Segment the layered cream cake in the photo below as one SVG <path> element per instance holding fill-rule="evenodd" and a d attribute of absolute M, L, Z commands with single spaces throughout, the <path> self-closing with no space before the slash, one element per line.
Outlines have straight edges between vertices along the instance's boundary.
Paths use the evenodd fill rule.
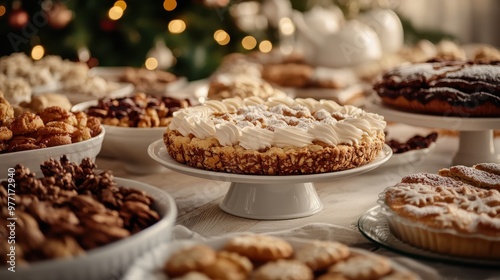
<path fill-rule="evenodd" d="M 170 155 L 177 161 L 194 167 L 208 170 L 242 174 L 284 175 L 321 173 L 349 169 L 369 163 L 375 159 L 384 145 L 384 130 L 386 123 L 380 115 L 366 112 L 359 108 L 350 105 L 342 106 L 330 100 L 294 99 L 286 97 L 272 98 L 265 101 L 257 96 L 243 99 L 237 98 L 225 99 L 221 101 L 211 100 L 201 105 L 182 109 L 174 113 L 173 117 L 164 135 L 164 142 Z"/>

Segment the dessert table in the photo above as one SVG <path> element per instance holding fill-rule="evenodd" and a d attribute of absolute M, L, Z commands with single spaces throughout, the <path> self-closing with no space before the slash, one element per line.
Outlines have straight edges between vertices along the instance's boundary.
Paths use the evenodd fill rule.
<path fill-rule="evenodd" d="M 137 180 L 157 187 L 171 194 L 175 199 L 178 209 L 176 232 L 188 231 L 199 236 L 207 238 L 239 232 L 254 232 L 258 233 L 279 232 L 285 233 L 302 228 L 309 229 L 298 232 L 301 237 L 320 239 L 336 237 L 349 245 L 366 248 L 388 256 L 397 258 L 416 265 L 415 269 L 429 268 L 442 279 L 500 279 L 500 266 L 491 268 L 479 267 L 471 267 L 417 258 L 412 259 L 406 255 L 401 255 L 378 246 L 365 238 L 358 230 L 358 219 L 368 210 L 377 205 L 378 196 L 385 188 L 398 182 L 404 175 L 422 172 L 436 173 L 439 169 L 452 166 L 452 158 L 458 148 L 458 137 L 451 134 L 440 134 L 433 151 L 419 161 L 398 165 L 383 165 L 371 171 L 352 177 L 333 181 L 314 183 L 316 190 L 324 206 L 320 212 L 304 218 L 281 220 L 255 220 L 236 217 L 222 211 L 219 206 L 229 187 L 229 182 L 216 181 L 189 176 L 166 169 L 160 173 L 145 175 L 138 175 L 125 172 L 121 162 L 107 158 L 97 158 L 98 169 L 112 169 L 115 176 Z M 390 137 L 406 137 L 431 131 L 430 129 L 418 128 L 401 124 L 391 124 L 388 128 Z M 500 138 L 496 138 L 494 142 L 496 149 L 500 150 Z"/>

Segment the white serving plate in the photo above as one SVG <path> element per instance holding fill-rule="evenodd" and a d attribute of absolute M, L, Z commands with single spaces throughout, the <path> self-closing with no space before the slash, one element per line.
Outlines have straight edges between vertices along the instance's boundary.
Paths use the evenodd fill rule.
<path fill-rule="evenodd" d="M 388 220 L 380 205 L 377 205 L 365 212 L 358 220 L 358 228 L 363 235 L 371 241 L 389 250 L 412 257 L 434 262 L 442 262 L 457 265 L 464 266 L 488 268 L 500 268 L 500 260 L 459 257 L 442 254 L 419 248 L 411 245 L 399 239 L 391 232 Z"/>
<path fill-rule="evenodd" d="M 383 167 L 393 166 L 397 166 L 407 164 L 416 163 L 421 161 L 425 159 L 434 149 L 436 145 L 435 143 L 431 143 L 428 148 L 420 149 L 416 150 L 412 150 L 402 153 L 393 153 L 392 157 L 386 162 L 384 163 Z"/>
<path fill-rule="evenodd" d="M 230 240 L 231 236 L 221 237 L 213 238 L 206 241 L 186 240 L 173 241 L 171 244 L 162 244 L 153 250 L 145 254 L 135 261 L 133 265 L 127 270 L 123 280 L 135 280 L 139 279 L 160 280 L 170 279 L 163 273 L 162 269 L 171 254 L 182 248 L 196 244 L 205 244 L 217 250 L 222 249 L 226 243 Z M 315 241 L 306 239 L 288 237 L 283 239 L 289 242 L 295 251 L 306 245 L 310 244 Z M 408 273 L 409 269 L 395 262 L 391 261 L 391 263 L 395 270 Z M 370 256 L 375 254 L 365 250 L 354 248 L 350 248 L 352 252 L 354 252 Z M 232 236 L 236 236 L 242 233 L 240 233 L 232 235 Z"/>
<path fill-rule="evenodd" d="M 118 82 L 120 81 L 120 77 L 124 74 L 126 69 L 131 67 L 95 67 L 89 70 L 89 75 L 98 76 L 103 78 L 109 81 Z M 156 92 L 147 92 L 145 93 L 156 95 L 170 95 L 174 96 L 177 91 L 178 91 L 187 85 L 187 78 L 183 77 L 179 77 L 176 81 L 170 83 L 165 86 L 164 90 Z"/>
<path fill-rule="evenodd" d="M 59 160 L 61 156 L 66 155 L 69 160 L 75 162 L 80 163 L 82 159 L 87 157 L 94 160 L 101 148 L 106 131 L 104 127 L 101 126 L 101 133 L 98 135 L 87 140 L 75 143 L 39 149 L 0 154 L 0 168 L 1 172 L 7 172 L 8 168 L 13 167 L 17 164 L 22 164 L 38 175 L 42 175 L 40 168 L 40 164 L 51 158 Z M 0 175 L 1 178 L 6 177 L 6 173 Z"/>
<path fill-rule="evenodd" d="M 110 91 L 103 96 L 94 96 L 76 92 L 68 92 L 61 90 L 55 92 L 57 93 L 64 94 L 69 100 L 72 104 L 76 104 L 97 99 L 106 97 L 113 98 L 119 98 L 127 96 L 135 90 L 133 84 L 120 82 L 121 83 L 117 83 L 117 87 L 115 89 Z"/>
<path fill-rule="evenodd" d="M 177 210 L 174 199 L 167 193 L 153 186 L 136 181 L 119 178 L 115 178 L 118 186 L 127 187 L 144 191 L 154 198 L 154 209 L 161 215 L 161 220 L 149 227 L 129 237 L 95 249 L 90 250 L 84 255 L 78 256 L 74 258 L 42 261 L 33 263 L 26 267 L 16 266 L 16 272 L 12 273 L 4 267 L 0 267 L 0 279 L 17 279 L 28 280 L 32 279 L 41 280 L 102 280 L 119 279 L 123 272 L 142 254 L 158 247 L 158 244 L 165 244 L 170 240 L 173 226 L 177 215 Z"/>

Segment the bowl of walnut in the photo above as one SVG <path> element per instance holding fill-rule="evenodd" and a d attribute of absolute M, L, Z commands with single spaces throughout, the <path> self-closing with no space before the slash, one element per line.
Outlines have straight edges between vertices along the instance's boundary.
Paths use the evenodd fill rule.
<path fill-rule="evenodd" d="M 147 149 L 149 145 L 156 140 L 161 139 L 165 130 L 169 119 L 175 111 L 190 105 L 189 100 L 160 96 L 153 96 L 142 93 L 137 93 L 131 96 L 120 98 L 104 98 L 97 100 L 80 103 L 72 107 L 72 111 L 81 111 L 100 120 L 106 132 L 101 151 L 100 156 L 117 159 L 123 161 L 125 170 L 130 173 L 143 174 L 160 172 L 166 170 L 160 165 L 148 156 Z"/>
<path fill-rule="evenodd" d="M 104 137 L 105 131 L 97 118 L 89 116 L 81 111 L 73 113 L 56 106 L 46 108 L 38 113 L 25 112 L 15 117 L 12 106 L 0 95 L 0 171 L 5 172 L 20 162 L 31 170 L 40 175 L 40 164 L 51 158 L 57 158 L 65 154 L 71 160 L 79 161 L 86 157 L 95 158 L 100 151 Z M 4 177 L 6 173 L 2 173 L 0 178 Z"/>
<path fill-rule="evenodd" d="M 177 212 L 175 202 L 169 194 L 155 187 L 135 181 L 113 177 L 112 171 L 97 171 L 95 163 L 88 158 L 83 159 L 80 163 L 71 162 L 64 156 L 59 160 L 50 159 L 42 164 L 43 178 L 37 178 L 24 166 L 17 164 L 0 184 L 1 209 L 0 214 L 0 235 L 5 237 L 12 236 L 16 243 L 0 242 L 0 279 L 56 279 L 90 279 L 97 280 L 119 279 L 128 266 L 140 255 L 154 248 L 157 244 L 169 242 Z M 15 182 L 16 204 L 15 209 L 9 209 L 7 197 L 11 193 L 13 181 Z"/>

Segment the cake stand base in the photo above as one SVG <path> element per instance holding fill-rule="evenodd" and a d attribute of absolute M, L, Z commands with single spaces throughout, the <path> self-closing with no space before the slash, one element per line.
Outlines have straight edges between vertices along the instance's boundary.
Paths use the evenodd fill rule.
<path fill-rule="evenodd" d="M 230 187 L 220 206 L 223 211 L 233 215 L 245 218 L 264 220 L 277 220 L 298 218 L 310 216 L 322 210 L 323 206 L 312 183 L 280 184 L 264 184 L 238 183 L 232 182 Z"/>
<path fill-rule="evenodd" d="M 491 162 L 500 163 L 500 154 L 495 151 L 493 130 L 485 130 L 481 131 L 460 131 L 459 138 L 459 148 L 453 159 L 453 165 L 462 165 L 471 166 L 478 163 Z"/>

